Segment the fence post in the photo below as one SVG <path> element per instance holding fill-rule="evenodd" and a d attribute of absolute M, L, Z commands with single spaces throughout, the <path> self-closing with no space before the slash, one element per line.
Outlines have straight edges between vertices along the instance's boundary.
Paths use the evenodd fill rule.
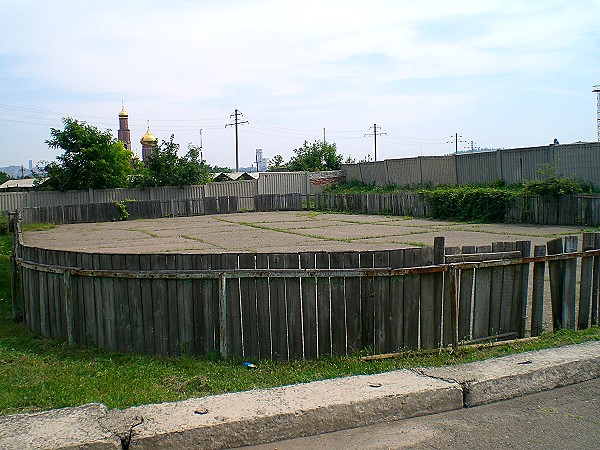
<path fill-rule="evenodd" d="M 573 258 L 565 261 L 563 276 L 564 277 L 563 292 L 563 307 L 562 311 L 563 327 L 572 329 L 576 329 L 576 317 L 575 313 L 576 309 L 576 281 L 577 259 Z M 578 236 L 566 236 L 564 243 L 564 253 L 570 253 L 578 251 Z"/>
<path fill-rule="evenodd" d="M 520 319 L 518 323 L 518 329 L 519 337 L 521 338 L 525 337 L 527 317 L 528 297 L 528 285 L 530 269 L 529 263 L 523 265 L 521 274 L 521 297 L 518 301 L 519 306 L 518 311 L 520 311 Z M 521 252 L 523 258 L 529 257 L 531 253 L 531 241 L 517 241 L 517 247 Z"/>
<path fill-rule="evenodd" d="M 591 301 L 592 279 L 592 271 L 593 257 L 583 257 L 581 261 L 581 270 L 580 287 L 579 306 L 578 329 L 585 329 L 589 327 Z M 594 245 L 594 233 L 583 233 L 583 251 L 593 250 Z"/>
<path fill-rule="evenodd" d="M 544 279 L 546 262 L 534 262 L 533 271 L 533 284 L 532 303 L 531 326 L 531 336 L 538 336 L 543 332 L 544 290 Z M 546 247 L 543 245 L 536 245 L 534 248 L 534 257 L 546 256 Z"/>
<path fill-rule="evenodd" d="M 227 290 L 226 292 L 226 274 L 222 272 L 219 276 L 219 311 L 220 333 L 220 352 L 223 357 L 229 356 L 229 334 L 227 329 L 228 319 Z"/>
<path fill-rule="evenodd" d="M 451 315 L 452 337 L 452 347 L 457 350 L 459 341 L 458 334 L 458 315 L 457 298 L 456 273 L 457 271 L 454 265 L 449 265 L 450 289 L 450 305 Z"/>
<path fill-rule="evenodd" d="M 64 295 L 66 314 L 67 336 L 67 342 L 70 344 L 74 343 L 74 312 L 72 295 L 71 282 L 71 274 L 70 270 L 66 270 L 63 275 L 63 279 Z"/>

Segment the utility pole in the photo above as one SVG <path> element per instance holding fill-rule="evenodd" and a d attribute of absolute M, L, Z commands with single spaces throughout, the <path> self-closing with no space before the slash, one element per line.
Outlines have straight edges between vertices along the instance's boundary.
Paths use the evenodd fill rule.
<path fill-rule="evenodd" d="M 323 141 L 325 144 L 326 140 L 326 130 L 327 129 L 323 128 Z"/>
<path fill-rule="evenodd" d="M 249 121 L 240 121 L 240 117 L 244 115 L 236 109 L 235 109 L 234 113 L 230 115 L 230 118 L 234 118 L 234 122 L 225 125 L 225 129 L 229 126 L 235 126 L 235 138 L 236 160 L 236 172 L 239 172 L 239 159 L 238 136 L 238 125 L 247 124 Z"/>
<path fill-rule="evenodd" d="M 456 133 L 452 136 L 450 141 L 447 141 L 447 143 L 454 143 L 455 145 L 455 152 L 457 155 L 458 151 L 458 143 L 461 142 L 461 143 L 465 143 L 468 141 L 462 140 L 459 139 L 464 137 L 460 135 L 457 134 L 459 133 Z"/>
<path fill-rule="evenodd" d="M 596 93 L 597 99 L 597 138 L 600 143 L 600 85 L 594 85 L 591 92 Z"/>
<path fill-rule="evenodd" d="M 200 151 L 201 163 L 204 163 L 203 156 L 203 150 L 202 133 L 202 129 L 199 130 L 200 140 Z"/>
<path fill-rule="evenodd" d="M 388 134 L 377 130 L 381 130 L 381 127 L 376 124 L 374 124 L 372 128 L 371 126 L 369 129 L 374 131 L 372 133 L 368 133 L 364 135 L 365 137 L 369 136 L 373 136 L 374 138 L 374 161 L 377 161 L 377 136 L 386 135 Z"/>

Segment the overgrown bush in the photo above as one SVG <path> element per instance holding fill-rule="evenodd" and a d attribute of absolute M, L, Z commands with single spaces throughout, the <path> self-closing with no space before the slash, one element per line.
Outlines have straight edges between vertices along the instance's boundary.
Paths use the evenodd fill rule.
<path fill-rule="evenodd" d="M 3 235 L 7 235 L 9 232 L 8 222 L 8 218 L 3 214 L 0 214 L 0 236 Z"/>
<path fill-rule="evenodd" d="M 516 195 L 515 191 L 500 188 L 484 187 L 462 186 L 458 187 L 444 187 L 421 191 L 428 201 L 430 207 L 429 214 L 430 218 L 459 221 L 473 221 L 495 223 L 504 221 L 505 213 Z"/>

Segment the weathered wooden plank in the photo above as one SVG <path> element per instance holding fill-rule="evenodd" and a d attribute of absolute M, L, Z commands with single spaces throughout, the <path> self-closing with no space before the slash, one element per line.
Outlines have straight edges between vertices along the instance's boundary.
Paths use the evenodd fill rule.
<path fill-rule="evenodd" d="M 545 262 L 534 263 L 533 272 L 532 312 L 531 317 L 531 336 L 539 336 L 543 331 L 544 301 L 544 292 Z M 534 248 L 534 257 L 542 256 L 546 256 L 546 247 L 542 245 L 536 245 Z"/>
<path fill-rule="evenodd" d="M 89 346 L 99 344 L 98 339 L 98 335 L 97 314 L 95 298 L 94 279 L 90 277 L 77 277 L 77 289 L 83 301 L 83 311 L 84 323 L 82 327 L 82 331 L 84 339 L 82 342 Z M 77 266 L 88 269 L 93 267 L 92 255 L 85 253 L 77 253 Z"/>
<path fill-rule="evenodd" d="M 554 332 L 561 329 L 563 320 L 562 315 L 563 293 L 563 273 L 564 261 L 549 261 L 548 266 L 549 266 L 550 286 L 552 311 L 553 327 Z M 563 253 L 563 242 L 562 238 L 556 238 L 547 242 L 547 255 L 554 255 Z"/>
<path fill-rule="evenodd" d="M 519 280 L 519 288 L 515 300 L 515 328 L 520 338 L 525 337 L 526 332 L 526 328 L 528 300 L 528 291 L 529 273 L 530 271 L 529 264 L 520 264 L 521 271 Z M 531 241 L 517 241 L 517 249 L 521 252 L 522 258 L 528 258 L 531 254 Z"/>
<path fill-rule="evenodd" d="M 180 353 L 186 355 L 193 355 L 198 354 L 195 347 L 194 326 L 194 292 L 192 280 L 177 280 L 177 306 L 179 330 Z M 192 255 L 189 254 L 176 255 L 176 267 L 180 270 L 191 270 L 193 266 Z"/>
<path fill-rule="evenodd" d="M 504 284 L 503 280 L 504 272 L 504 267 L 492 267 L 491 284 L 490 313 L 488 329 L 488 335 L 492 336 L 499 333 L 500 327 L 500 321 L 502 302 L 502 292 Z M 492 242 L 492 252 L 503 252 L 505 248 L 505 242 Z"/>
<path fill-rule="evenodd" d="M 473 338 L 475 339 L 488 336 L 491 288 L 491 282 L 492 268 L 477 268 L 475 271 L 475 285 L 474 292 L 473 315 Z M 477 252 L 482 253 L 486 251 L 482 247 L 478 247 Z"/>
<path fill-rule="evenodd" d="M 103 316 L 105 336 L 105 342 L 106 348 L 113 350 L 118 350 L 118 342 L 116 318 L 115 303 L 114 286 L 115 282 L 114 278 L 102 278 L 100 279 L 103 310 Z M 112 270 L 112 258 L 110 254 L 99 254 L 97 260 L 99 264 L 98 269 Z"/>
<path fill-rule="evenodd" d="M 158 336 L 155 332 L 154 311 L 152 288 L 153 280 L 147 279 L 142 279 L 140 282 L 140 291 L 142 310 L 142 321 L 145 353 L 153 354 L 157 352 L 160 347 L 155 346 Z M 145 271 L 151 270 L 151 256 L 148 254 L 139 254 L 139 266 L 140 270 Z"/>
<path fill-rule="evenodd" d="M 361 286 L 360 290 L 361 302 L 361 319 L 362 339 L 361 348 L 367 348 L 374 352 L 375 346 L 375 333 L 374 310 L 374 302 L 373 277 L 361 277 Z M 360 268 L 374 268 L 373 252 L 359 252 L 359 260 Z"/>
<path fill-rule="evenodd" d="M 143 306 L 141 286 L 141 280 L 135 279 L 128 279 L 126 282 L 126 287 L 129 299 L 129 314 L 131 338 L 131 346 L 133 351 L 137 353 L 146 353 L 144 330 Z M 140 270 L 140 255 L 136 254 L 127 254 L 125 257 L 125 268 L 130 271 L 135 271 Z"/>
<path fill-rule="evenodd" d="M 483 252 L 472 254 L 468 254 L 446 255 L 446 262 L 450 263 L 471 262 L 476 262 L 498 260 L 520 258 L 520 253 L 516 251 L 494 251 L 492 245 L 492 252 Z M 485 245 L 483 248 L 487 249 L 490 247 Z M 497 245 L 505 243 L 493 243 Z"/>
<path fill-rule="evenodd" d="M 178 298 L 177 289 L 178 281 L 170 279 L 166 280 L 167 290 L 166 306 L 168 329 L 168 350 L 171 355 L 180 355 L 179 327 Z M 169 270 L 176 270 L 176 255 L 172 254 L 165 255 L 166 261 L 166 268 Z"/>
<path fill-rule="evenodd" d="M 379 353 L 391 352 L 389 342 L 391 323 L 389 277 L 379 277 L 375 276 L 373 282 L 373 287 L 375 295 L 374 300 L 375 336 L 375 351 Z M 389 268 L 389 251 L 376 251 L 374 254 L 374 268 Z"/>
<path fill-rule="evenodd" d="M 63 319 L 63 308 L 61 302 L 60 288 L 62 284 L 62 275 L 51 273 L 47 273 L 48 291 L 48 296 L 50 323 L 50 333 L 53 338 L 64 339 L 67 337 L 63 334 L 62 317 Z M 54 250 L 45 250 L 46 263 L 52 266 L 58 266 L 58 252 Z"/>
<path fill-rule="evenodd" d="M 288 359 L 287 324 L 285 294 L 285 278 L 270 278 L 269 283 L 271 318 L 272 356 L 275 359 Z M 269 254 L 269 268 L 272 269 L 284 268 L 285 264 L 282 254 Z"/>
<path fill-rule="evenodd" d="M 436 311 L 435 298 L 435 274 L 422 274 L 420 286 L 420 344 L 422 349 L 431 349 L 436 347 L 440 341 L 435 338 L 440 335 L 436 330 L 436 324 L 438 327 L 440 323 L 441 311 Z M 422 249 L 422 265 L 429 265 L 433 264 L 434 258 L 434 249 L 431 247 L 426 247 Z"/>
<path fill-rule="evenodd" d="M 459 306 L 458 295 L 458 271 L 454 270 L 454 285 L 456 296 L 452 296 L 451 287 L 450 271 L 444 272 L 443 277 L 443 313 L 443 345 L 445 346 L 453 344 L 453 334 L 458 335 L 458 310 Z M 460 252 L 460 247 L 446 247 L 444 250 L 444 263 L 446 259 L 446 255 L 452 255 Z M 453 306 L 453 301 L 457 302 Z M 452 311 L 454 311 L 454 316 L 452 315 Z"/>
<path fill-rule="evenodd" d="M 46 338 L 52 338 L 50 324 L 51 319 L 50 312 L 51 306 L 49 303 L 49 296 L 48 277 L 46 272 L 38 271 L 39 289 L 38 303 L 40 322 L 40 327 L 41 335 Z M 46 257 L 46 251 L 43 249 L 37 249 L 37 256 L 36 260 L 43 264 L 47 264 Z"/>
<path fill-rule="evenodd" d="M 83 334 L 81 330 L 83 323 L 83 306 L 77 290 L 77 283 L 70 274 L 65 274 L 62 295 L 65 299 L 65 324 L 68 343 L 84 343 Z M 72 252 L 63 252 L 59 259 L 59 263 L 65 267 L 76 267 L 77 261 L 77 256 Z"/>
<path fill-rule="evenodd" d="M 576 280 L 577 258 L 565 260 L 563 276 L 563 301 L 562 318 L 563 328 L 575 329 L 576 325 Z M 566 236 L 564 239 L 564 253 L 576 252 L 578 248 L 578 236 Z"/>
<path fill-rule="evenodd" d="M 593 262 L 593 257 L 582 257 L 581 264 L 580 293 L 579 300 L 578 329 L 584 329 L 590 327 L 591 300 L 592 292 Z M 582 251 L 588 251 L 594 249 L 594 233 L 583 233 L 583 242 Z"/>
<path fill-rule="evenodd" d="M 404 276 L 391 277 L 389 283 L 390 289 L 390 328 L 389 345 L 392 352 L 401 350 L 404 346 Z M 404 259 L 404 254 L 405 250 L 391 250 L 389 254 L 391 268 L 403 268 L 405 264 Z"/>
<path fill-rule="evenodd" d="M 228 321 L 227 326 L 229 346 L 230 352 L 235 355 L 242 356 L 243 352 L 240 295 L 239 279 L 234 278 L 230 278 L 226 281 L 227 298 L 227 304 L 228 310 L 227 315 Z M 223 254 L 221 258 L 222 269 L 239 269 L 238 254 Z"/>
<path fill-rule="evenodd" d="M 118 351 L 131 352 L 133 349 L 132 324 L 130 310 L 131 295 L 128 291 L 128 280 L 124 279 L 113 279 L 115 311 L 117 344 Z M 126 259 L 127 255 L 123 254 L 113 254 L 111 257 L 112 270 L 125 270 L 127 267 Z"/>
<path fill-rule="evenodd" d="M 241 311 L 243 338 L 243 353 L 244 357 L 260 357 L 257 306 L 257 298 L 256 279 L 250 278 L 242 278 L 240 281 L 240 291 Z M 239 265 L 240 269 L 252 269 L 256 268 L 256 255 L 248 253 L 241 253 L 239 256 Z"/>
<path fill-rule="evenodd" d="M 260 358 L 265 359 L 270 358 L 272 353 L 272 343 L 270 319 L 270 299 L 269 280 L 265 277 L 261 277 L 256 280 L 258 325 L 259 343 L 259 348 Z M 269 269 L 269 261 L 268 254 L 256 254 L 256 269 Z"/>
<path fill-rule="evenodd" d="M 436 346 L 443 345 L 443 328 L 444 324 L 443 313 L 443 307 L 444 273 L 437 273 L 433 275 L 433 295 L 434 333 L 434 341 Z M 445 260 L 445 237 L 434 237 L 433 258 L 433 264 L 438 265 L 444 264 Z"/>
<path fill-rule="evenodd" d="M 344 293 L 344 278 L 340 277 L 330 277 L 331 306 L 331 335 L 332 351 L 333 355 L 342 355 L 346 354 L 347 345 L 346 344 L 346 325 Z M 344 268 L 344 254 L 339 252 L 332 252 L 330 255 L 330 269 L 340 269 Z"/>
<path fill-rule="evenodd" d="M 302 328 L 302 309 L 300 285 L 300 279 L 296 277 L 285 278 L 286 286 L 287 327 L 288 336 L 289 354 L 289 359 L 299 359 L 303 357 Z M 283 255 L 285 268 L 290 269 L 299 269 L 299 256 L 296 252 Z"/>
<path fill-rule="evenodd" d="M 501 334 L 513 331 L 513 297 L 518 270 L 517 266 L 505 266 L 503 272 L 501 295 L 500 319 L 498 331 Z M 517 242 L 504 242 L 503 245 L 505 250 L 510 251 L 517 251 Z"/>
<path fill-rule="evenodd" d="M 311 359 L 317 357 L 317 306 L 316 283 L 316 278 L 301 278 L 302 307 L 303 319 L 304 353 L 304 358 Z M 303 269 L 311 269 L 315 268 L 315 253 L 300 253 L 300 267 Z"/>
<path fill-rule="evenodd" d="M 419 275 L 406 275 L 404 283 L 404 341 L 405 347 L 412 349 L 419 349 L 419 313 L 420 291 L 420 279 Z M 421 265 L 422 258 L 421 253 L 421 249 L 415 248 L 405 250 L 405 267 L 417 267 Z"/>
<path fill-rule="evenodd" d="M 168 294 L 167 283 L 165 279 L 154 279 L 152 282 L 152 306 L 154 329 L 154 336 L 155 352 L 165 355 L 169 354 L 169 334 L 168 311 L 168 305 L 169 301 Z M 167 266 L 166 254 L 152 254 L 150 257 L 151 270 L 165 270 Z"/>
<path fill-rule="evenodd" d="M 356 277 L 346 277 L 345 282 L 346 320 L 347 346 L 347 353 L 362 349 L 361 324 L 361 296 L 360 292 L 361 282 L 360 278 Z M 349 252 L 344 254 L 344 269 L 355 269 L 359 268 L 360 262 L 360 257 L 358 252 Z"/>
<path fill-rule="evenodd" d="M 93 281 L 94 291 L 94 297 L 95 301 L 94 305 L 96 309 L 97 333 L 97 345 L 103 348 L 107 348 L 108 339 L 106 326 L 107 300 L 104 294 L 103 289 L 104 286 L 101 279 L 97 277 L 91 277 Z M 91 255 L 92 268 L 97 269 L 101 269 L 102 267 L 100 260 L 100 255 L 96 254 Z"/>
<path fill-rule="evenodd" d="M 458 294 L 459 299 L 458 320 L 458 336 L 459 340 L 469 340 L 472 338 L 473 306 L 473 290 L 475 273 L 475 269 L 462 269 L 459 276 L 460 290 Z M 475 246 L 464 246 L 460 249 L 462 253 L 473 253 L 477 250 Z"/>
<path fill-rule="evenodd" d="M 332 355 L 331 338 L 331 314 L 330 291 L 330 285 L 329 278 L 325 277 L 317 277 L 317 295 L 318 329 L 318 352 L 319 356 L 328 355 Z M 315 255 L 316 269 L 329 269 L 329 254 L 324 252 L 320 252 Z"/>
<path fill-rule="evenodd" d="M 599 293 L 600 289 L 600 257 L 593 257 L 593 277 L 592 281 L 591 310 L 591 321 L 592 325 L 600 325 L 600 297 Z M 594 233 L 594 249 L 600 249 L 600 233 Z"/>

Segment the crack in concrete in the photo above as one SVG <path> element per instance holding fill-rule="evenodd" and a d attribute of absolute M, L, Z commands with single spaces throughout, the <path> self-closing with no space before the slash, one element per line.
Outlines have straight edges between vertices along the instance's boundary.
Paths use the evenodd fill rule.
<path fill-rule="evenodd" d="M 433 379 L 449 383 L 454 383 L 460 386 L 462 391 L 462 398 L 463 408 L 467 408 L 470 407 L 469 402 L 467 398 L 470 392 L 470 387 L 472 382 L 477 381 L 473 379 L 471 380 L 460 381 L 456 379 L 448 377 L 437 376 L 425 373 L 425 369 L 419 368 L 412 368 L 410 370 L 419 375 L 424 377 Z"/>
<path fill-rule="evenodd" d="M 106 431 L 119 439 L 122 450 L 128 450 L 130 446 L 131 440 L 134 430 L 134 428 L 144 423 L 144 419 L 142 416 L 134 415 L 126 411 L 116 410 L 108 410 L 104 416 L 98 418 L 99 425 Z"/>

